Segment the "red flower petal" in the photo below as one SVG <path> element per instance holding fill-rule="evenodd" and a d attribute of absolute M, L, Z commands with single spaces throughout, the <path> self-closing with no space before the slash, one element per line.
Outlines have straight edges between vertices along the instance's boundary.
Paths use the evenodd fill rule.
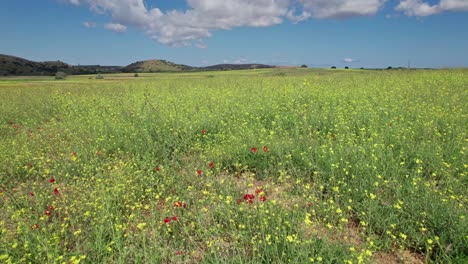
<path fill-rule="evenodd" d="M 49 181 L 49 183 L 55 183 L 56 180 L 53 178 L 51 178 L 47 181 Z"/>
<path fill-rule="evenodd" d="M 253 147 L 251 149 L 251 153 L 256 153 L 257 152 L 257 148 Z"/>
<path fill-rule="evenodd" d="M 165 224 L 169 224 L 171 220 L 169 217 L 165 217 L 164 222 Z"/>
<path fill-rule="evenodd" d="M 60 194 L 58 188 L 54 188 L 54 193 L 55 195 L 59 195 Z"/>
<path fill-rule="evenodd" d="M 171 219 L 174 221 L 177 221 L 178 217 L 177 219 L 177 216 L 173 216 Z"/>
<path fill-rule="evenodd" d="M 201 170 L 197 170 L 197 174 L 200 176 L 203 175 L 203 171 Z"/>
<path fill-rule="evenodd" d="M 264 146 L 263 149 L 264 152 L 267 152 L 268 151 L 268 147 L 266 146 Z"/>

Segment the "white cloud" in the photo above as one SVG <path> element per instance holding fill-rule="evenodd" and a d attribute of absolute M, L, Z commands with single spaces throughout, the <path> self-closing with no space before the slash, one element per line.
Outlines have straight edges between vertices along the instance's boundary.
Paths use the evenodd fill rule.
<path fill-rule="evenodd" d="M 86 21 L 82 23 L 83 25 L 84 26 L 88 28 L 92 28 L 96 27 L 96 23 L 94 22 L 90 22 Z"/>
<path fill-rule="evenodd" d="M 314 17 L 319 18 L 342 18 L 375 15 L 387 0 L 300 0 L 304 7 L 304 10 L 311 13 Z"/>
<path fill-rule="evenodd" d="M 395 9 L 399 11 L 403 11 L 406 15 L 411 16 L 428 16 L 440 13 L 446 11 L 468 11 L 468 0 L 441 0 L 438 4 L 432 5 L 424 1 L 420 0 L 401 0 L 399 4 Z"/>
<path fill-rule="evenodd" d="M 69 0 L 70 3 L 74 5 L 80 5 L 80 0 Z"/>
<path fill-rule="evenodd" d="M 423 2 L 420 0 L 402 0 L 396 8 L 396 10 L 401 11 L 403 11 L 406 15 L 411 16 L 427 16 L 442 12 L 441 11 L 439 5 L 432 5 L 432 6 L 427 3 Z"/>
<path fill-rule="evenodd" d="M 225 64 L 229 63 L 229 60 L 223 60 L 224 65 Z"/>
<path fill-rule="evenodd" d="M 466 0 L 441 0 L 439 4 L 440 8 L 447 11 L 468 11 L 468 1 Z"/>
<path fill-rule="evenodd" d="M 104 26 L 104 27 L 109 30 L 111 30 L 115 32 L 121 33 L 126 31 L 127 30 L 127 26 L 117 23 L 109 23 Z"/>
<path fill-rule="evenodd" d="M 343 62 L 348 63 L 360 62 L 358 61 L 360 60 L 356 59 L 348 58 L 344 58 L 343 61 Z"/>
<path fill-rule="evenodd" d="M 267 27 L 283 23 L 286 18 L 294 24 L 311 18 L 321 19 L 332 18 L 342 18 L 375 15 L 388 0 L 222 0 L 186 0 L 187 10 L 176 10 L 162 11 L 158 8 L 148 8 L 143 0 L 60 0 L 75 5 L 86 6 L 96 13 L 110 15 L 112 22 L 104 27 L 119 32 L 123 32 L 129 27 L 134 27 L 144 31 L 151 38 L 163 44 L 173 46 L 187 46 L 194 45 L 200 48 L 206 48 L 202 40 L 211 37 L 213 32 L 217 30 L 227 30 L 238 27 Z M 468 0 L 441 0 L 439 4 L 432 6 L 420 0 L 400 0 L 400 4 L 395 8 L 409 15 L 429 15 L 444 11 L 468 11 Z"/>

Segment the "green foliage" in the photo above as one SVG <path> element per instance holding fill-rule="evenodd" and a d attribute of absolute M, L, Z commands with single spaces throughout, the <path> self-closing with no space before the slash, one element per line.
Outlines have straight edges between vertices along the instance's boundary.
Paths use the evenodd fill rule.
<path fill-rule="evenodd" d="M 382 259 L 442 263 L 463 262 L 467 254 L 466 138 L 467 124 L 467 71 L 323 71 L 321 75 L 295 69 L 282 78 L 275 77 L 277 70 L 212 73 L 217 78 L 207 78 L 207 73 L 153 75 L 154 78 L 109 78 L 104 82 L 70 76 L 71 82 L 54 82 L 46 79 L 0 80 L 0 207 L 0 261 L 8 263 L 129 263 L 308 263 L 312 262 L 339 263 L 376 263 Z"/>
<path fill-rule="evenodd" d="M 61 80 L 65 79 L 67 75 L 65 74 L 67 73 L 61 72 L 60 71 L 55 74 L 55 79 L 57 80 Z"/>
<path fill-rule="evenodd" d="M 139 77 L 138 73 L 134 73 L 134 76 L 135 78 Z"/>

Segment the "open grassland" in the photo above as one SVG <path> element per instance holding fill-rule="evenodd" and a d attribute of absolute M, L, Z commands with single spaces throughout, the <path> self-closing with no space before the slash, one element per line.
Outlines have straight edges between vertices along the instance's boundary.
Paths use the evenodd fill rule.
<path fill-rule="evenodd" d="M 415 71 L 269 70 L 173 74 L 108 75 L 101 81 L 87 76 L 71 77 L 59 82 L 49 78 L 0 79 L 0 263 L 247 263 L 466 263 L 468 254 L 467 190 L 468 70 Z"/>

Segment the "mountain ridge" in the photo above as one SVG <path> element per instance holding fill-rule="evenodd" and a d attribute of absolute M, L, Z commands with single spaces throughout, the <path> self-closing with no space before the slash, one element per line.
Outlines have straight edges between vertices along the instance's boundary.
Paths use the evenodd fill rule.
<path fill-rule="evenodd" d="M 203 67 L 197 67 L 181 64 L 177 64 L 168 60 L 157 59 L 138 61 L 125 66 L 112 66 L 90 65 L 73 65 L 60 61 L 50 61 L 38 62 L 10 55 L 0 54 L 0 76 L 53 76 L 58 72 L 62 72 L 73 75 L 88 74 L 113 73 L 141 73 L 164 72 L 183 72 L 206 71 L 229 70 L 255 69 L 264 68 L 274 68 L 275 66 L 260 64 L 220 64 Z"/>

